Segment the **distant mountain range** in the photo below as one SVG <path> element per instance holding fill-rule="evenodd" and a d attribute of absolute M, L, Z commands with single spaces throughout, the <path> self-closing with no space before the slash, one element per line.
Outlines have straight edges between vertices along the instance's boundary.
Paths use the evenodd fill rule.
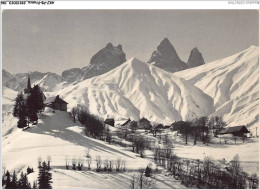
<path fill-rule="evenodd" d="M 37 71 L 29 73 L 32 85 L 38 85 L 45 91 L 50 91 L 50 92 L 59 90 L 63 88 L 72 84 L 76 84 L 86 79 L 99 75 L 103 74 L 111 70 L 120 65 L 126 61 L 125 54 L 122 49 L 121 44 L 116 47 L 109 43 L 102 49 L 91 58 L 90 62 L 87 67 L 81 68 L 75 68 L 63 71 L 61 76 L 50 72 L 46 73 L 42 73 Z M 28 73 L 22 73 L 12 74 L 7 71 L 3 69 L 2 72 L 3 85 L 13 90 L 20 91 L 26 88 L 28 76 Z"/>
<path fill-rule="evenodd" d="M 38 84 L 44 91 L 56 91 L 61 89 L 72 84 L 74 85 L 82 81 L 108 72 L 126 62 L 126 54 L 123 52 L 122 45 L 114 46 L 110 42 L 106 46 L 99 51 L 91 58 L 90 63 L 86 67 L 80 68 L 74 68 L 63 71 L 61 76 L 54 73 L 49 72 L 43 73 L 37 71 L 33 72 L 30 72 L 30 76 L 32 84 L 34 85 Z M 191 52 L 188 63 L 183 62 L 179 57 L 173 46 L 167 38 L 164 38 L 157 48 L 157 50 L 153 52 L 151 57 L 148 62 L 149 63 L 162 69 L 169 72 L 175 72 L 205 64 L 202 55 L 195 47 Z M 28 73 L 22 73 L 12 74 L 5 70 L 2 70 L 3 85 L 14 90 L 19 91 L 23 90 L 26 86 L 27 83 Z"/>

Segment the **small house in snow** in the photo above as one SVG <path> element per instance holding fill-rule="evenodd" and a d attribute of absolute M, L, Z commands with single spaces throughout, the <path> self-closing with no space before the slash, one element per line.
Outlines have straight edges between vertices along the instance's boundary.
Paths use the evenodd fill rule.
<path fill-rule="evenodd" d="M 143 117 L 143 118 L 138 121 L 138 128 L 141 129 L 150 129 L 151 128 L 150 121 Z"/>
<path fill-rule="evenodd" d="M 189 127 L 189 124 L 187 122 L 183 121 L 179 121 L 172 123 L 170 129 L 173 131 L 178 131 L 183 128 Z"/>
<path fill-rule="evenodd" d="M 247 128 L 243 125 L 241 126 L 228 127 L 223 129 L 219 132 L 220 135 L 231 134 L 234 136 L 243 136 L 247 133 L 250 133 Z"/>
<path fill-rule="evenodd" d="M 129 119 L 117 119 L 119 120 L 115 120 L 115 126 L 124 127 L 130 127 L 130 125 L 129 125 L 131 120 Z"/>
<path fill-rule="evenodd" d="M 67 104 L 69 104 L 58 96 L 60 95 L 58 95 L 54 97 L 51 97 L 45 100 L 44 103 L 45 107 L 48 107 L 54 109 L 54 110 L 67 111 Z"/>
<path fill-rule="evenodd" d="M 107 118 L 104 122 L 104 124 L 106 124 L 114 127 L 115 125 L 115 120 L 112 118 Z"/>
<path fill-rule="evenodd" d="M 131 120 L 129 118 L 128 120 L 124 122 L 121 126 L 128 128 L 130 127 L 130 124 Z"/>

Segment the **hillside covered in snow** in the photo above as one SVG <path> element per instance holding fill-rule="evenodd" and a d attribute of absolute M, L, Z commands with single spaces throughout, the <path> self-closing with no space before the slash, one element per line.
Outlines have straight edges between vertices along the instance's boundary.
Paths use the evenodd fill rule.
<path fill-rule="evenodd" d="M 136 58 L 132 58 L 117 68 L 107 73 L 84 81 L 74 86 L 68 87 L 58 92 L 67 102 L 70 102 L 69 107 L 71 108 L 74 106 L 81 105 L 88 109 L 90 112 L 104 118 L 110 117 L 117 118 L 130 118 L 134 120 L 138 120 L 143 117 L 150 119 L 148 120 L 169 124 L 176 120 L 188 120 L 197 117 L 206 115 L 209 113 L 213 113 L 213 102 L 211 98 L 200 90 L 181 78 L 173 75 L 159 68 L 140 61 Z"/>
<path fill-rule="evenodd" d="M 21 171 L 25 172 L 28 166 L 33 168 L 35 172 L 28 175 L 28 179 L 31 184 L 38 178 L 38 163 L 39 159 L 46 160 L 49 155 L 51 157 L 52 177 L 53 182 L 52 187 L 56 189 L 65 188 L 87 188 L 98 189 L 96 188 L 116 189 L 129 188 L 133 172 L 137 172 L 139 168 L 145 167 L 153 161 L 149 158 L 145 159 L 125 148 L 115 145 L 111 145 L 106 142 L 91 138 L 86 136 L 84 131 L 85 127 L 77 121 L 74 123 L 70 113 L 56 110 L 54 114 L 51 109 L 46 109 L 43 113 L 38 115 L 39 117 L 38 124 L 24 130 L 16 128 L 17 122 L 17 118 L 13 117 L 12 113 L 14 102 L 17 92 L 16 92 L 4 86 L 2 95 L 3 97 L 2 144 L 2 166 L 11 172 L 15 169 L 19 177 Z M 115 163 L 119 159 L 125 162 L 126 172 L 112 173 L 103 172 L 99 173 L 95 171 L 96 165 L 95 159 L 99 157 L 103 160 L 111 160 Z M 179 183 L 181 182 L 158 173 L 156 181 L 157 187 L 164 188 L 186 188 Z M 82 161 L 83 165 L 83 171 L 76 171 L 71 169 L 73 159 Z M 87 152 L 92 157 L 91 170 L 87 169 L 89 164 L 86 161 Z M 66 158 L 70 166 L 70 170 L 66 170 L 65 166 Z"/>
<path fill-rule="evenodd" d="M 210 96 L 214 102 L 214 108 L 216 111 L 211 115 L 216 115 L 223 116 L 228 125 L 245 125 L 253 130 L 259 126 L 259 47 L 251 46 L 251 47 L 241 52 L 226 58 L 219 60 L 194 68 L 179 72 L 173 74 L 176 76 L 182 77 L 193 85 L 202 90 L 206 94 Z"/>

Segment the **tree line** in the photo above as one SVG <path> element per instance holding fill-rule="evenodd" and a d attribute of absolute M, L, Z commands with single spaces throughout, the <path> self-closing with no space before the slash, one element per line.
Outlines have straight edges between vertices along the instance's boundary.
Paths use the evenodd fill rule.
<path fill-rule="evenodd" d="M 166 168 L 174 178 L 180 180 L 187 187 L 204 188 L 209 189 L 213 188 L 218 189 L 243 189 L 248 188 L 253 189 L 257 189 L 259 185 L 258 176 L 255 174 L 249 175 L 244 171 L 240 165 L 239 158 L 237 154 L 230 162 L 222 161 L 216 161 L 209 157 L 205 157 L 203 161 L 199 160 L 200 159 L 195 160 L 189 159 L 183 159 L 174 154 L 170 149 L 163 149 L 157 148 L 154 152 L 154 160 L 157 165 Z"/>
<path fill-rule="evenodd" d="M 22 171 L 20 175 L 20 178 L 18 178 L 15 170 L 14 169 L 12 176 L 8 170 L 5 173 L 5 170 L 2 176 L 2 185 L 3 189 L 52 189 L 51 182 L 52 184 L 52 174 L 49 172 L 50 170 L 51 169 L 49 163 L 51 162 L 46 163 L 45 161 L 43 162 L 39 162 L 39 166 L 38 167 L 39 171 L 38 172 L 38 180 L 33 182 L 33 186 L 30 185 L 32 184 L 28 181 L 28 177 L 27 177 L 30 173 L 34 172 L 33 169 L 28 167 L 27 169 L 27 173 L 25 173 Z"/>
<path fill-rule="evenodd" d="M 226 125 L 227 124 L 223 121 L 222 117 L 216 116 L 214 117 L 202 117 L 196 118 L 190 121 L 185 122 L 185 124 L 181 127 L 179 129 L 179 133 L 183 135 L 182 136 L 185 142 L 185 144 L 188 144 L 188 140 L 189 138 L 193 139 L 193 144 L 196 145 L 198 140 L 199 140 L 205 144 L 207 145 L 210 143 L 212 135 L 211 137 L 210 133 L 211 131 L 216 138 L 218 134 Z"/>
<path fill-rule="evenodd" d="M 40 88 L 38 85 L 35 85 L 29 94 L 23 94 L 22 92 L 18 93 L 18 94 L 15 100 L 15 103 L 13 111 L 13 116 L 18 118 L 17 128 L 22 128 L 29 127 L 29 123 L 36 124 L 37 124 L 38 120 L 37 112 L 38 113 L 40 113 L 44 108 L 44 98 Z"/>

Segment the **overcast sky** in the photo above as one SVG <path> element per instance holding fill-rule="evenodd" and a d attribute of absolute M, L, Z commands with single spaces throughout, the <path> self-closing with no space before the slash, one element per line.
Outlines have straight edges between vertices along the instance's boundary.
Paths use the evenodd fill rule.
<path fill-rule="evenodd" d="M 209 62 L 226 57 L 243 50 L 252 45 L 258 45 L 259 29 L 258 10 L 5 10 L 3 13 L 3 20 L 2 25 L 3 33 L 3 68 L 12 73 L 22 72 L 37 71 L 45 72 L 50 71 L 60 74 L 64 70 L 77 67 L 81 68 L 88 65 L 92 56 L 109 42 L 115 45 L 122 44 L 127 59 L 134 57 L 146 62 L 163 38 L 167 37 L 171 42 L 182 60 L 186 62 L 192 48 L 197 47 L 203 55 L 205 62 Z"/>

